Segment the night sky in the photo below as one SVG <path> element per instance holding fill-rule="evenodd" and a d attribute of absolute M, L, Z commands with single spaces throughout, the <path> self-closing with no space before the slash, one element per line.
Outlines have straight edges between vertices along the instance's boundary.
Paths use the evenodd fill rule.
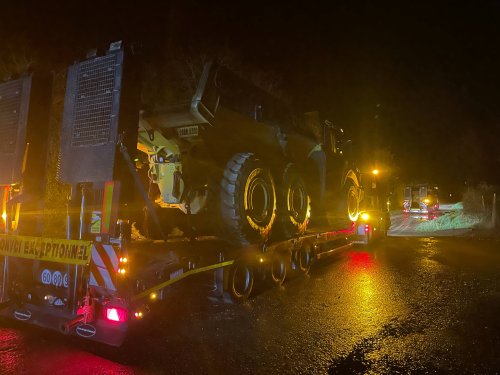
<path fill-rule="evenodd" d="M 319 110 L 338 126 L 344 128 L 364 156 L 373 155 L 380 149 L 394 156 L 394 173 L 404 181 L 430 180 L 445 185 L 463 186 L 466 180 L 471 184 L 483 181 L 500 184 L 500 46 L 500 2 L 479 0 L 466 2 L 449 1 L 384 3 L 379 1 L 307 2 L 253 2 L 243 5 L 235 1 L 176 1 L 163 3 L 146 1 L 136 2 L 137 6 L 103 1 L 99 6 L 89 2 L 66 2 L 62 5 L 48 2 L 17 2 L 5 6 L 0 15 L 0 73 L 6 77 L 13 55 L 29 56 L 35 69 L 62 69 L 94 46 L 106 46 L 112 40 L 140 41 L 150 57 L 165 58 L 170 51 L 166 47 L 174 44 L 192 53 L 202 53 L 238 63 L 251 76 L 260 71 L 262 80 L 297 111 Z"/>

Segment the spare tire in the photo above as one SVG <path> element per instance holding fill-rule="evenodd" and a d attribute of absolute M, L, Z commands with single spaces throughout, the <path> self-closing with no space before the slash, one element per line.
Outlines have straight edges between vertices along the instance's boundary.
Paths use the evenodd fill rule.
<path fill-rule="evenodd" d="M 232 242 L 241 245 L 245 245 L 265 240 L 269 237 L 274 222 L 276 218 L 276 198 L 275 185 L 269 168 L 251 153 L 241 153 L 236 155 L 227 163 L 221 183 L 220 196 L 220 210 L 223 234 Z"/>

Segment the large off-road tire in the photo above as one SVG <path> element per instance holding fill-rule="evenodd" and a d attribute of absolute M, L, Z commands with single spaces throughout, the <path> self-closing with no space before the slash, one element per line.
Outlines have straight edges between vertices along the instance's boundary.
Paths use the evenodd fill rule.
<path fill-rule="evenodd" d="M 220 194 L 220 210 L 223 234 L 232 242 L 241 245 L 263 241 L 269 237 L 274 222 L 276 218 L 276 194 L 275 185 L 269 168 L 251 153 L 236 154 L 227 164 L 221 183 Z"/>
<path fill-rule="evenodd" d="M 279 219 L 284 236 L 288 237 L 299 234 L 304 234 L 308 226 L 311 213 L 311 199 L 305 183 L 293 164 L 289 163 L 284 171 L 282 178 L 282 187 L 280 190 L 278 205 L 278 211 Z"/>
<path fill-rule="evenodd" d="M 357 221 L 360 211 L 359 204 L 359 194 L 360 188 L 352 179 L 348 178 L 345 183 L 342 190 L 341 203 L 341 214 L 347 218 L 352 221 Z"/>

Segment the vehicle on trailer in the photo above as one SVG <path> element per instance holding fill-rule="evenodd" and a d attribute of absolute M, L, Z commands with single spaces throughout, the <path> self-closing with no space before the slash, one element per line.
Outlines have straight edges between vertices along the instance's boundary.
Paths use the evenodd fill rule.
<path fill-rule="evenodd" d="M 143 111 L 139 120 L 138 146 L 140 159 L 144 165 L 143 173 L 147 175 L 149 195 L 153 202 L 153 210 L 146 209 L 145 223 L 141 224 L 141 230 L 150 237 L 162 238 L 176 226 L 186 233 L 192 232 L 216 235 L 239 245 L 263 242 L 273 238 L 285 238 L 306 232 L 308 226 L 327 226 L 330 220 L 357 220 L 361 195 L 358 171 L 349 160 L 349 143 L 345 141 L 341 130 L 315 112 L 308 113 L 298 119 L 278 100 L 262 90 L 249 84 L 224 67 L 213 63 L 206 63 L 192 100 L 153 111 Z"/>
<path fill-rule="evenodd" d="M 65 212 L 66 236 L 61 238 L 44 235 L 42 195 L 48 115 L 49 81 L 31 86 L 32 76 L 0 84 L 0 130 L 7 136 L 0 145 L 3 158 L 0 177 L 3 232 L 0 236 L 0 254 L 3 258 L 0 297 L 0 315 L 113 345 L 121 345 L 130 324 L 143 318 L 170 285 L 200 272 L 214 272 L 219 297 L 227 294 L 236 301 L 247 299 L 256 281 L 280 286 L 289 272 L 307 273 L 313 261 L 352 244 L 362 193 L 358 172 L 348 160 L 349 150 L 342 138 L 342 131 L 312 112 L 299 126 L 287 123 L 278 103 L 266 94 L 242 80 L 225 68 L 211 64 L 206 65 L 193 98 L 187 105 L 153 112 L 142 111 L 134 57 L 127 59 L 121 43 L 113 43 L 104 56 L 92 55 L 68 69 L 58 168 L 58 181 L 71 187 Z M 182 235 L 174 236 L 170 230 L 176 227 L 182 230 Z M 46 92 L 39 100 L 32 99 L 39 93 Z"/>

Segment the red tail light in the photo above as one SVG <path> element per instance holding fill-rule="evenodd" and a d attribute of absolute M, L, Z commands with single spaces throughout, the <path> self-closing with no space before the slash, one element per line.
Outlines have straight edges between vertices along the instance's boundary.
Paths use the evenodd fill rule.
<path fill-rule="evenodd" d="M 365 229 L 364 227 L 365 232 L 369 232 L 369 224 L 365 224 Z"/>
<path fill-rule="evenodd" d="M 115 322 L 125 322 L 127 319 L 127 310 L 119 307 L 106 307 L 105 310 L 105 316 L 107 320 Z"/>

